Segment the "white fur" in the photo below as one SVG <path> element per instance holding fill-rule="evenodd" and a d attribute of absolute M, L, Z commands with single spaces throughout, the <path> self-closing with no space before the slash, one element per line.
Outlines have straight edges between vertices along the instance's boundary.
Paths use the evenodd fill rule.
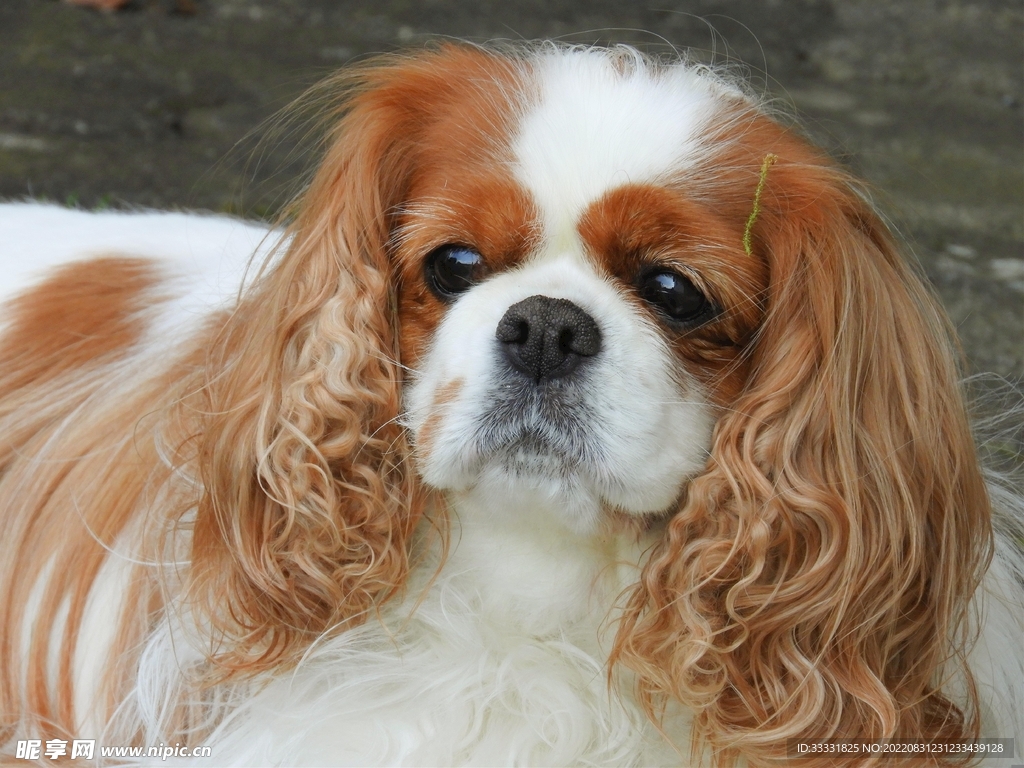
<path fill-rule="evenodd" d="M 31 203 L 0 203 L 0 305 L 37 282 L 58 266 L 105 256 L 122 256 L 152 260 L 166 276 L 167 282 L 160 291 L 172 301 L 164 303 L 156 331 L 185 335 L 212 310 L 227 305 L 236 298 L 251 258 L 258 265 L 274 243 L 267 227 L 224 216 L 160 212 L 91 212 Z M 3 317 L 0 313 L 0 331 L 3 327 Z"/>
<path fill-rule="evenodd" d="M 997 475 L 990 473 L 988 486 L 993 504 L 994 526 L 997 532 L 994 558 L 973 606 L 978 640 L 969 655 L 969 664 L 979 691 L 984 738 L 1016 738 L 1016 764 L 1021 763 L 1024 756 L 1024 608 L 1022 598 L 1024 587 L 1024 497 Z"/>
<path fill-rule="evenodd" d="M 296 671 L 255 681 L 228 693 L 240 705 L 209 739 L 220 765 L 587 765 L 671 764 L 679 761 L 630 700 L 608 691 L 597 622 L 608 601 L 636 572 L 617 573 L 607 566 L 617 558 L 635 561 L 639 552 L 614 552 L 615 541 L 604 541 L 604 551 L 592 541 L 562 536 L 549 541 L 550 552 L 537 551 L 535 542 L 510 537 L 497 541 L 509 528 L 498 527 L 487 548 L 476 549 L 481 537 L 469 535 L 457 522 L 452 535 L 459 545 L 437 580 L 427 587 L 436 560 L 431 559 L 414 575 L 406 600 L 387 607 L 381 619 L 315 645 Z M 556 555 L 566 558 L 565 568 L 582 570 L 572 616 L 541 627 L 518 624 L 523 603 L 505 603 L 491 574 L 496 546 L 502 559 L 532 566 L 540 562 L 551 576 Z M 170 674 L 165 655 L 143 674 Z"/>
<path fill-rule="evenodd" d="M 622 47 L 611 52 L 594 49 L 552 50 L 540 56 L 535 63 L 537 99 L 522 119 L 512 143 L 514 172 L 540 209 L 546 237 L 558 248 L 576 239 L 576 224 L 585 207 L 610 190 L 623 185 L 665 181 L 694 163 L 706 149 L 701 143 L 702 129 L 719 111 L 723 95 L 740 96 L 717 77 L 700 67 L 677 66 L 660 73 L 634 49 Z"/>

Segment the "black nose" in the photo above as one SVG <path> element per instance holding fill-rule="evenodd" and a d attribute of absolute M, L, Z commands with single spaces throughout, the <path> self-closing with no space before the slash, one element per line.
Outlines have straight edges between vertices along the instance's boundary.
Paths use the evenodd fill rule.
<path fill-rule="evenodd" d="M 577 305 L 568 300 L 536 295 L 512 305 L 498 323 L 496 335 L 510 364 L 536 383 L 566 376 L 575 370 L 582 360 L 596 355 L 601 350 L 601 333 L 594 319 Z"/>

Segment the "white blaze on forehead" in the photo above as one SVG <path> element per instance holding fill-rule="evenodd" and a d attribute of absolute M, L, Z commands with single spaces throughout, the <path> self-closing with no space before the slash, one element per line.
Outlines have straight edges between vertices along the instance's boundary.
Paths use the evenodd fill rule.
<path fill-rule="evenodd" d="M 700 150 L 701 129 L 713 115 L 724 90 L 722 83 L 707 72 L 681 63 L 670 67 L 656 67 L 628 48 L 609 51 L 591 50 L 553 51 L 539 55 L 533 66 L 537 100 L 524 114 L 512 144 L 517 178 L 529 191 L 542 214 L 546 237 L 560 240 L 571 234 L 586 207 L 610 190 L 626 184 L 655 182 L 689 165 Z"/>

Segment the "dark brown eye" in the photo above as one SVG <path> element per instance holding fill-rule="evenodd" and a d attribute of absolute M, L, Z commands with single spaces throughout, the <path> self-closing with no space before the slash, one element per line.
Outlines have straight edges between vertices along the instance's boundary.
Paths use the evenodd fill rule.
<path fill-rule="evenodd" d="M 455 244 L 446 244 L 432 251 L 425 260 L 425 274 L 427 283 L 433 293 L 443 302 L 449 302 L 481 280 L 484 273 L 484 264 L 481 255 L 469 247 Z"/>
<path fill-rule="evenodd" d="M 712 319 L 716 313 L 716 308 L 691 280 L 677 272 L 665 269 L 654 269 L 641 274 L 637 281 L 637 288 L 640 296 L 672 321 L 690 326 L 698 325 Z"/>

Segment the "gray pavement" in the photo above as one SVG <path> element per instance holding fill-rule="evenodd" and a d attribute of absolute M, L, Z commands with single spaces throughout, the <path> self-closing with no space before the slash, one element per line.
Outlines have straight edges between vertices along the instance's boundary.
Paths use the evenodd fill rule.
<path fill-rule="evenodd" d="M 288 198 L 309 162 L 304 126 L 293 122 L 268 135 L 255 129 L 313 82 L 353 59 L 449 36 L 473 40 L 554 38 L 587 43 L 632 42 L 655 52 L 690 47 L 703 59 L 742 66 L 756 85 L 800 121 L 819 144 L 872 184 L 879 205 L 908 242 L 959 328 L 971 371 L 989 371 L 1017 380 L 1024 374 L 1024 2 L 1003 0 L 701 0 L 577 1 L 557 0 L 378 0 L 135 0 L 116 14 L 89 11 L 52 0 L 0 0 L 0 200 L 33 196 L 86 207 L 129 206 L 200 208 L 268 218 Z"/>

